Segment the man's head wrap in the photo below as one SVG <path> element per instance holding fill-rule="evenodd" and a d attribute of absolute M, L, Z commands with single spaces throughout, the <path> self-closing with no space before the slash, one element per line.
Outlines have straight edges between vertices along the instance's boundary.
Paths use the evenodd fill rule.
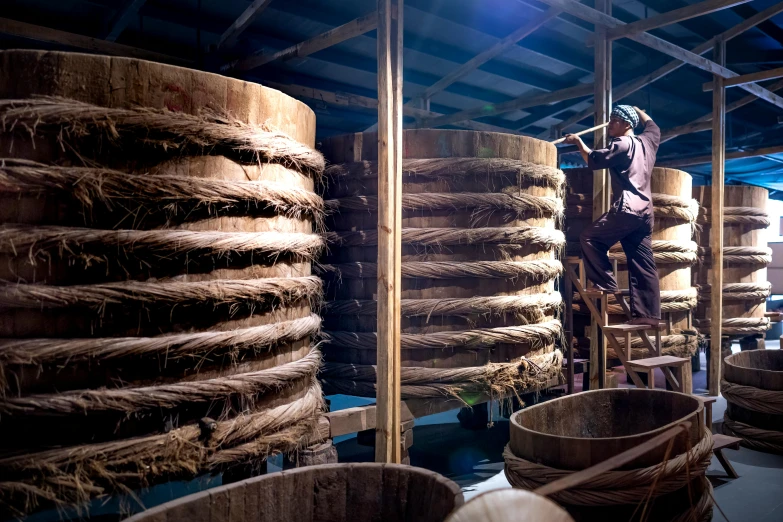
<path fill-rule="evenodd" d="M 627 105 L 616 105 L 612 111 L 611 116 L 614 116 L 630 124 L 632 129 L 636 128 L 639 123 L 639 118 L 638 114 L 635 109 L 631 106 Z"/>

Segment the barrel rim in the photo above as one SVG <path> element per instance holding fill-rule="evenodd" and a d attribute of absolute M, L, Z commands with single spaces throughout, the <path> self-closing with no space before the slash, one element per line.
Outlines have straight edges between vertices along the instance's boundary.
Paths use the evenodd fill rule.
<path fill-rule="evenodd" d="M 520 424 L 516 417 L 540 407 L 545 407 L 555 401 L 547 401 L 519 411 L 513 414 L 510 420 L 511 429 L 517 429 L 541 436 L 559 440 L 571 440 L 575 441 L 584 440 L 593 442 L 608 441 L 620 441 L 652 435 L 665 431 L 683 422 L 682 418 L 655 429 L 623 436 L 607 437 L 577 437 L 553 434 L 528 428 Z M 697 406 L 695 410 L 688 415 L 704 413 L 704 403 L 691 395 L 674 391 L 631 388 L 613 388 L 594 390 L 565 396 L 554 400 L 569 400 L 590 394 L 615 394 L 624 393 L 629 395 L 634 393 L 649 394 L 653 393 L 662 394 L 677 394 L 692 400 Z"/>
<path fill-rule="evenodd" d="M 744 357 L 752 358 L 773 357 L 779 357 L 783 358 L 783 351 L 777 350 L 746 350 L 725 357 L 723 360 L 726 365 L 741 370 L 751 370 L 760 374 L 772 376 L 783 375 L 783 370 L 772 370 L 749 366 L 745 366 L 735 363 L 735 359 L 740 359 Z"/>
<path fill-rule="evenodd" d="M 189 504 L 197 499 L 237 489 L 267 481 L 272 481 L 281 476 L 312 473 L 327 472 L 331 470 L 343 470 L 349 472 L 358 468 L 376 469 L 389 469 L 431 479 L 436 483 L 441 483 L 454 493 L 454 510 L 465 504 L 464 495 L 460 487 L 452 480 L 436 472 L 423 468 L 400 464 L 378 463 L 338 463 L 307 466 L 294 469 L 265 474 L 218 487 L 205 489 L 161 504 L 142 511 L 125 520 L 125 522 L 140 522 L 157 520 L 156 515 L 169 512 L 173 507 Z"/>

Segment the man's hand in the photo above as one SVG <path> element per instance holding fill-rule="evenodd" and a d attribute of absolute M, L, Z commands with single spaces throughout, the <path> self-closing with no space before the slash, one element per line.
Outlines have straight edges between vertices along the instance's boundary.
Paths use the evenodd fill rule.
<path fill-rule="evenodd" d="M 592 152 L 590 148 L 587 147 L 580 137 L 573 134 L 566 134 L 564 143 L 576 145 L 585 162 L 587 162 L 589 154 Z"/>
<path fill-rule="evenodd" d="M 641 122 L 646 122 L 652 119 L 646 112 L 635 106 L 633 106 L 633 108 L 637 113 L 639 117 Z"/>

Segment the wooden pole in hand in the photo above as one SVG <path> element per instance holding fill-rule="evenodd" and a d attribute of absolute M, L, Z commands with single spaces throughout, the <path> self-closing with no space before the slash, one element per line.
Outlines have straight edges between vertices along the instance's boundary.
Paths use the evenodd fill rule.
<path fill-rule="evenodd" d="M 402 0 L 378 0 L 378 27 L 377 31 L 378 53 L 378 227 L 377 304 L 377 385 L 376 462 L 401 463 L 400 372 L 400 328 L 401 252 L 402 84 Z"/>
<path fill-rule="evenodd" d="M 579 136 L 602 129 L 608 126 L 609 122 L 604 123 L 576 133 L 571 133 L 575 136 Z M 564 137 L 558 139 L 551 142 L 551 143 L 556 145 L 564 142 L 566 138 Z"/>
<path fill-rule="evenodd" d="M 710 241 L 712 256 L 711 306 L 711 319 L 709 352 L 710 358 L 708 371 L 709 377 L 708 395 L 715 396 L 720 394 L 721 358 L 722 315 L 723 255 L 723 217 L 724 195 L 725 139 L 725 116 L 726 112 L 724 78 L 718 75 L 714 75 L 712 130 L 712 180 L 711 201 L 712 207 Z M 720 65 L 725 64 L 725 40 L 717 40 L 713 53 L 713 60 Z"/>

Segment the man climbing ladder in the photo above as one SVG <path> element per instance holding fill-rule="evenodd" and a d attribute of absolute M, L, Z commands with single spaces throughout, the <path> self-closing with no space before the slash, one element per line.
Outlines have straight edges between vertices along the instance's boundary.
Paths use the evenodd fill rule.
<path fill-rule="evenodd" d="M 651 187 L 651 176 L 660 142 L 660 129 L 648 115 L 636 107 L 618 105 L 613 109 L 607 129 L 611 139 L 606 149 L 590 150 L 578 136 L 568 134 L 564 142 L 576 145 L 589 168 L 596 170 L 608 169 L 611 176 L 613 200 L 610 210 L 582 232 L 580 237 L 583 253 L 586 276 L 597 289 L 613 293 L 620 292 L 607 254 L 610 247 L 619 241 L 626 254 L 629 274 L 630 307 L 632 318 L 628 324 L 658 326 L 661 317 L 659 282 L 652 249 L 652 233 L 654 220 Z M 644 127 L 643 132 L 637 136 L 633 131 L 641 121 Z"/>

